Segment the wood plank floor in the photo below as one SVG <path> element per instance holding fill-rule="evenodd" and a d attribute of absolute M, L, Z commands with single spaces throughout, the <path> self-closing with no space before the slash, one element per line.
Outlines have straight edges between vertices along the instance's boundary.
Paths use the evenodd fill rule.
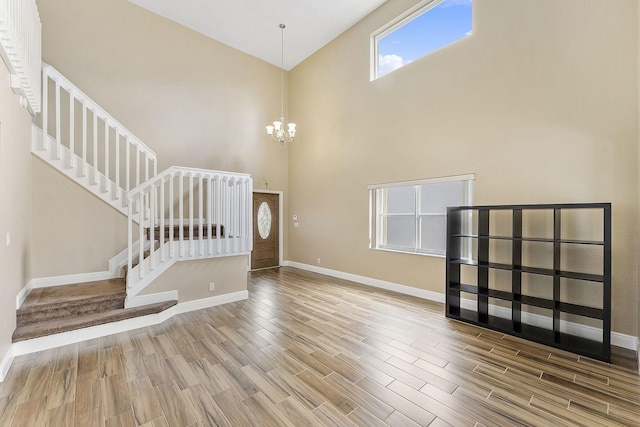
<path fill-rule="evenodd" d="M 611 365 L 444 318 L 442 305 L 289 268 L 249 273 L 249 300 L 179 315 L 160 325 L 105 337 L 17 358 L 0 390 L 0 427 L 9 426 L 295 426 L 474 426 L 531 425 L 636 426 L 640 424 L 640 379 L 634 353 L 617 349 Z"/>

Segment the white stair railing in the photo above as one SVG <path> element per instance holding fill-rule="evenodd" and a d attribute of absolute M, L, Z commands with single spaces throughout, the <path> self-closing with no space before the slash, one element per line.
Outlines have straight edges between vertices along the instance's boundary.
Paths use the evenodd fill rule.
<path fill-rule="evenodd" d="M 115 119 L 51 66 L 43 63 L 41 129 L 34 123 L 33 153 L 117 209 L 128 217 L 128 240 L 125 260 L 118 254 L 116 263 L 127 267 L 127 306 L 134 306 L 145 298 L 135 296 L 177 261 L 243 255 L 249 255 L 252 249 L 252 178 L 245 174 L 179 167 L 171 167 L 158 175 L 156 154 Z M 117 271 L 115 264 L 110 270 Z"/>
<path fill-rule="evenodd" d="M 32 115 L 41 111 L 41 94 L 40 90 L 41 82 L 40 68 L 41 64 L 41 24 L 37 7 L 35 0 L 0 0 L 0 55 L 4 60 L 10 72 L 10 83 L 13 91 L 21 95 L 21 102 L 24 107 L 28 106 Z"/>
<path fill-rule="evenodd" d="M 126 214 L 127 201 L 126 193 L 157 174 L 157 163 L 156 154 L 132 133 L 50 65 L 43 64 L 42 84 L 43 88 L 42 109 L 42 124 L 43 136 L 40 141 L 34 142 L 33 152 L 44 160 L 56 167 L 109 203 Z"/>
<path fill-rule="evenodd" d="M 171 167 L 128 193 L 128 232 L 127 295 L 131 298 L 178 260 L 198 259 L 250 254 L 252 248 L 252 180 L 250 175 L 208 170 L 179 167 Z M 134 232 L 134 221 L 139 224 L 137 232 Z M 145 251 L 145 245 L 149 254 L 141 256 Z"/>

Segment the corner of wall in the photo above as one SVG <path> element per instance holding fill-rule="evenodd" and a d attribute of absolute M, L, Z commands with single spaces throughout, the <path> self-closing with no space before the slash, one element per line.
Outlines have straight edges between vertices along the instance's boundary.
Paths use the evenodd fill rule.
<path fill-rule="evenodd" d="M 13 93 L 9 84 L 10 79 L 8 67 L 0 60 L 0 192 L 4 201 L 8 200 L 12 203 L 5 203 L 0 211 L 0 284 L 0 359 L 0 380 L 5 378 L 13 359 L 12 335 L 16 324 L 16 298 L 29 280 L 31 273 L 30 257 L 31 251 L 32 189 L 31 163 L 31 116 L 28 110 L 21 106 L 19 96 Z"/>

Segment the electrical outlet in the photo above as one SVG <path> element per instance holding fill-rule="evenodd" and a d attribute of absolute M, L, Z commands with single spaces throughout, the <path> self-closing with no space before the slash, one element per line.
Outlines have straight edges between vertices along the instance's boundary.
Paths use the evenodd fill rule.
<path fill-rule="evenodd" d="M 7 247 L 10 246 L 11 242 L 11 234 L 12 233 L 8 232 L 6 234 L 6 245 Z"/>
<path fill-rule="evenodd" d="M 317 258 L 317 264 L 320 264 L 321 263 L 321 259 L 319 258 Z"/>
<path fill-rule="evenodd" d="M 210 283 L 209 284 L 209 291 L 212 292 L 215 290 L 215 284 L 216 283 L 212 282 Z"/>

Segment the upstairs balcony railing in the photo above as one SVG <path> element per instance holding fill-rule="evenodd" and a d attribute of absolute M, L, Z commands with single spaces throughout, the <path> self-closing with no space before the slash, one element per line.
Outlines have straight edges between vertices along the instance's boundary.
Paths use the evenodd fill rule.
<path fill-rule="evenodd" d="M 10 72 L 10 84 L 13 91 L 21 96 L 20 100 L 23 107 L 28 107 L 32 115 L 41 111 L 41 22 L 35 0 L 0 0 L 0 55 L 4 60 Z"/>

